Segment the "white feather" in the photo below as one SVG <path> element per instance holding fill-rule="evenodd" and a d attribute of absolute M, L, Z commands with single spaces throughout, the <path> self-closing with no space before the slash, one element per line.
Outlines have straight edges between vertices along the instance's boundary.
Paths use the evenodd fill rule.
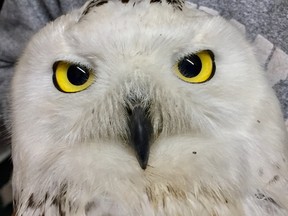
<path fill-rule="evenodd" d="M 80 16 L 89 3 L 82 8 L 60 18 L 49 24 L 33 37 L 20 60 L 13 81 L 12 91 L 13 135 L 13 161 L 14 165 L 13 184 L 17 215 L 30 216 L 43 214 L 47 216 L 68 215 L 110 215 L 173 216 L 177 215 L 218 216 L 281 216 L 288 215 L 288 203 L 287 136 L 278 102 L 255 58 L 251 47 L 237 30 L 220 17 L 213 17 L 197 10 L 184 7 L 180 10 L 166 3 L 152 3 L 148 1 L 123 3 L 119 1 L 110 1 L 100 6 L 91 8 L 85 16 Z M 148 167 L 144 172 L 139 165 L 133 149 L 121 139 L 127 135 L 127 114 L 125 110 L 126 98 L 132 95 L 141 99 L 142 104 L 152 103 L 150 112 L 154 131 L 162 127 L 162 132 L 151 146 Z M 87 89 L 78 93 L 68 94 L 58 91 L 52 83 L 52 65 L 59 60 L 78 62 L 94 70 L 96 74 L 95 82 Z M 178 59 L 188 54 L 208 49 L 215 54 L 216 73 L 212 79 L 202 84 L 190 84 L 178 79 L 172 68 Z"/>

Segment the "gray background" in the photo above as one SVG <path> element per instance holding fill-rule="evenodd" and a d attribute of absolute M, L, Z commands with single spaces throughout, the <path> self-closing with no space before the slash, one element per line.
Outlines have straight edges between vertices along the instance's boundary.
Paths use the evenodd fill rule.
<path fill-rule="evenodd" d="M 245 25 L 247 32 L 248 37 L 254 39 L 256 35 L 260 34 L 264 36 L 271 42 L 277 46 L 282 48 L 282 50 L 288 53 L 288 0 L 221 0 L 189 0 L 192 2 L 215 9 L 215 10 L 220 12 L 220 15 L 228 19 L 232 18 L 236 20 Z"/>

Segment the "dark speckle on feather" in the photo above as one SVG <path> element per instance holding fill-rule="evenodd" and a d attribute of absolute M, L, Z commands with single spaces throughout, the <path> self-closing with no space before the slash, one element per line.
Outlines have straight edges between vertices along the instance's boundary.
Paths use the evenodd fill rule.
<path fill-rule="evenodd" d="M 32 193 L 29 198 L 28 201 L 28 207 L 30 208 L 34 208 L 35 206 L 34 197 L 33 199 L 34 194 Z"/>
<path fill-rule="evenodd" d="M 109 2 L 106 0 L 94 0 L 90 2 L 85 9 L 82 14 L 82 17 L 81 18 L 87 14 L 88 14 L 90 10 L 94 7 L 98 7 L 107 3 Z"/>
<path fill-rule="evenodd" d="M 85 206 L 85 213 L 88 214 L 89 212 L 89 210 L 90 212 L 92 208 L 93 209 L 97 208 L 97 206 L 95 202 L 88 202 Z"/>
<path fill-rule="evenodd" d="M 280 178 L 279 175 L 275 175 L 269 182 L 269 184 L 276 183 L 278 181 L 279 181 Z"/>
<path fill-rule="evenodd" d="M 163 0 L 150 0 L 150 3 L 160 3 L 161 5 L 162 1 Z"/>
<path fill-rule="evenodd" d="M 257 191 L 259 192 L 255 194 L 255 197 L 260 200 L 262 200 L 266 202 L 269 202 L 277 206 L 279 206 L 275 201 L 273 198 L 265 196 L 264 194 L 259 191 Z"/>
<path fill-rule="evenodd" d="M 255 197 L 258 199 L 262 199 L 266 196 L 262 193 L 258 192 L 259 193 L 255 194 Z"/>
<path fill-rule="evenodd" d="M 263 168 L 261 168 L 258 170 L 258 174 L 260 177 L 263 176 L 264 173 Z"/>
<path fill-rule="evenodd" d="M 179 0 L 166 0 L 167 3 L 172 5 L 175 9 L 179 9 L 181 12 L 183 7 L 184 1 L 180 0 Z"/>

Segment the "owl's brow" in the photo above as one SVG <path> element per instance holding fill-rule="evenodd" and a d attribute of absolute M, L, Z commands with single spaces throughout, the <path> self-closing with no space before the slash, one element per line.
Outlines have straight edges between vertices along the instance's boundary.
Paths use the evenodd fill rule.
<path fill-rule="evenodd" d="M 91 11 L 92 8 L 101 6 L 109 2 L 107 1 L 109 0 L 91 0 L 88 4 L 84 10 L 80 19 Z M 184 2 L 184 0 L 166 0 L 166 3 L 172 5 L 173 7 L 174 8 L 182 11 L 183 6 Z M 162 0 L 150 0 L 150 4 L 155 3 L 162 3 Z M 124 4 L 130 3 L 129 2 L 130 0 L 119 0 Z M 134 2 L 133 6 L 135 6 L 135 3 L 137 2 Z"/>
<path fill-rule="evenodd" d="M 167 3 L 172 5 L 174 9 L 178 9 L 178 10 L 182 11 L 183 6 L 184 2 L 184 0 L 166 0 Z"/>
<path fill-rule="evenodd" d="M 82 14 L 82 16 L 83 16 L 89 13 L 90 10 L 95 7 L 98 7 L 107 3 L 108 3 L 108 0 L 93 0 L 89 2 L 89 3 L 86 7 Z"/>

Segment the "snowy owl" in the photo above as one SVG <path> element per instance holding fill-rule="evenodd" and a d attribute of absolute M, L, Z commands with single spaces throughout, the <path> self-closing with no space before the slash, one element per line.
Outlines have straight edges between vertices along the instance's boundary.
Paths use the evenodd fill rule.
<path fill-rule="evenodd" d="M 12 85 L 12 138 L 14 170 L 13 177 L 13 187 L 16 215 L 21 216 L 105 216 L 288 216 L 288 169 L 287 134 L 278 102 L 253 54 L 253 49 L 241 34 L 225 20 L 188 7 L 180 0 L 121 0 L 94 0 L 88 2 L 81 8 L 59 18 L 45 27 L 32 38 L 18 63 Z"/>

